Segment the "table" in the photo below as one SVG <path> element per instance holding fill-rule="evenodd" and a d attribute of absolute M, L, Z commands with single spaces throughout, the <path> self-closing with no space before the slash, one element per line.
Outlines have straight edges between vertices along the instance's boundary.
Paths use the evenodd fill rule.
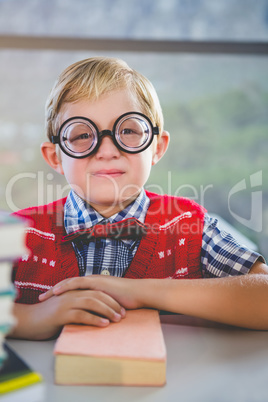
<path fill-rule="evenodd" d="M 218 324 L 188 316 L 164 314 L 160 316 L 167 349 L 167 384 L 163 387 L 129 387 L 107 386 L 56 386 L 53 382 L 53 371 L 54 367 L 53 348 L 56 341 L 36 341 L 8 340 L 8 344 L 20 354 L 34 369 L 42 374 L 45 381 L 43 402 L 78 402 L 82 401 L 123 402 L 137 401 L 142 402 L 204 402 L 268 402 L 268 331 L 260 331 L 246 330 Z"/>

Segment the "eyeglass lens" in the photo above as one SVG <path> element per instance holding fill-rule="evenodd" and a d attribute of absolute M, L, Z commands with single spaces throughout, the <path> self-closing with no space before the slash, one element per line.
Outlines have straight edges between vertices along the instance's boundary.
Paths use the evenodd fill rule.
<path fill-rule="evenodd" d="M 89 150 L 94 147 L 94 145 L 97 141 L 97 135 L 93 127 L 83 122 L 72 122 L 65 128 L 63 134 L 62 139 L 64 142 L 65 147 L 69 150 L 74 153 L 82 153 Z"/>
<path fill-rule="evenodd" d="M 151 137 L 151 131 L 148 123 L 143 118 L 135 116 L 126 117 L 119 121 L 116 126 L 114 132 L 116 141 L 123 149 L 136 151 L 134 150 L 141 148 L 145 144 L 146 144 Z M 73 153 L 81 154 L 91 150 L 93 151 L 98 142 L 98 134 L 96 128 L 89 123 L 81 121 L 72 121 L 63 129 L 62 136 L 62 140 L 66 148 Z"/>
<path fill-rule="evenodd" d="M 116 130 L 116 138 L 117 142 L 119 142 L 121 146 L 125 148 L 135 149 L 142 147 L 147 141 L 149 137 L 150 133 L 149 127 L 146 121 L 140 118 L 136 117 L 129 117 L 118 123 Z"/>

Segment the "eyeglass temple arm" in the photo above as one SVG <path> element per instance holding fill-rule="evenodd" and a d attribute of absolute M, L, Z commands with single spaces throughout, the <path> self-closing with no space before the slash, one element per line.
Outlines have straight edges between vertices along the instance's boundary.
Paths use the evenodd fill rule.
<path fill-rule="evenodd" d="M 57 134 L 56 136 L 51 136 L 51 140 L 52 144 L 59 144 L 60 142 L 60 138 Z"/>

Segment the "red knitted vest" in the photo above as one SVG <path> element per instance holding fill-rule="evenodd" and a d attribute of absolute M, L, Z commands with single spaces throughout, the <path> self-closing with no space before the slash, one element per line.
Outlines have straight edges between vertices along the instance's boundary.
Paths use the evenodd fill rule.
<path fill-rule="evenodd" d="M 143 237 L 133 260 L 124 276 L 128 278 L 198 278 L 202 277 L 200 266 L 200 257 L 204 217 L 205 209 L 193 201 L 182 197 L 161 196 L 153 193 L 145 192 L 150 199 L 150 206 L 147 213 L 145 223 L 147 227 L 147 234 Z M 62 242 L 62 237 L 66 234 L 63 222 L 63 211 L 66 198 L 44 206 L 29 208 L 15 213 L 30 220 L 30 226 L 26 230 L 26 244 L 30 251 L 30 255 L 25 255 L 14 267 L 13 276 L 18 293 L 17 302 L 24 303 L 37 303 L 39 294 L 47 290 L 63 279 L 70 277 L 79 276 L 79 270 L 74 250 L 70 242 Z"/>

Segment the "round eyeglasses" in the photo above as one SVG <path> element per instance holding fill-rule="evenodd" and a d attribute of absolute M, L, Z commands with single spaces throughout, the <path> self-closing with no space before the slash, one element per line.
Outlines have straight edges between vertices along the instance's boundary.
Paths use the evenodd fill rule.
<path fill-rule="evenodd" d="M 73 158 L 85 158 L 98 150 L 102 138 L 107 135 L 111 136 L 116 147 L 125 152 L 135 154 L 143 151 L 150 146 L 153 140 L 154 136 L 159 134 L 159 127 L 154 127 L 149 118 L 140 112 L 129 112 L 120 116 L 115 122 L 112 130 L 105 130 L 99 131 L 95 123 L 91 120 L 84 117 L 73 117 L 66 120 L 61 126 L 56 136 L 52 136 L 52 144 L 58 144 L 63 152 Z"/>

